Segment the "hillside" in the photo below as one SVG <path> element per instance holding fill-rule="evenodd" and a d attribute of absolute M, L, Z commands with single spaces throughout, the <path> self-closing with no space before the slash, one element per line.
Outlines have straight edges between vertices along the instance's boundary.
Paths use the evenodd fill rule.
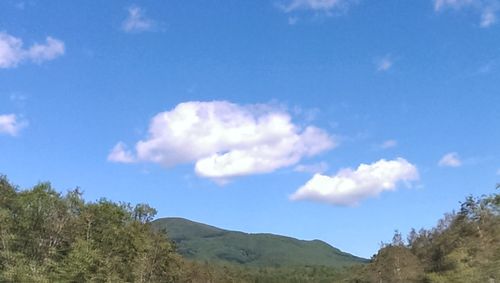
<path fill-rule="evenodd" d="M 366 262 L 366 260 L 341 251 L 320 240 L 307 241 L 271 234 L 252 234 L 226 230 L 181 218 L 161 218 L 152 222 L 155 228 L 166 231 L 168 237 L 176 243 L 179 253 L 185 257 L 191 259 L 203 261 L 226 263 L 234 263 L 249 266 L 259 267 L 313 265 L 320 265 L 336 267 L 345 266 Z"/>

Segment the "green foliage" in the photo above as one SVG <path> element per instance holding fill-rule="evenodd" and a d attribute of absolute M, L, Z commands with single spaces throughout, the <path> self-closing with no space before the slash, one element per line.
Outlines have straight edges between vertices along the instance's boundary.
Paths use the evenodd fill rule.
<path fill-rule="evenodd" d="M 309 241 L 303 241 L 288 237 L 269 234 L 250 234 L 225 230 L 180 218 L 162 218 L 152 222 L 157 229 L 164 230 L 177 246 L 178 252 L 187 258 L 194 260 L 214 262 L 224 264 L 237 264 L 249 267 L 282 267 L 312 265 L 336 267 L 347 266 L 367 262 L 367 260 L 345 253 L 319 240 Z"/>
<path fill-rule="evenodd" d="M 251 234 L 229 231 L 179 218 L 164 218 L 152 222 L 156 210 L 145 204 L 131 205 L 102 199 L 96 202 L 85 202 L 80 191 L 76 189 L 65 194 L 57 193 L 49 183 L 41 183 L 28 190 L 20 190 L 9 182 L 6 177 L 0 175 L 0 282 L 255 282 L 462 282 L 500 282 L 500 194 L 495 194 L 478 198 L 470 196 L 465 199 L 457 213 L 446 214 L 432 230 L 412 230 L 405 241 L 400 233 L 396 231 L 391 243 L 384 244 L 368 265 L 364 260 L 342 252 L 320 241 L 301 241 L 291 238 L 267 234 Z M 184 259 L 177 254 L 164 232 L 174 240 Z"/>
<path fill-rule="evenodd" d="M 151 228 L 150 222 L 156 211 L 143 203 L 132 208 L 129 204 L 119 204 L 103 199 L 93 203 L 85 203 L 78 189 L 69 192 L 65 195 L 56 192 L 49 183 L 42 183 L 28 190 L 19 190 L 10 184 L 5 177 L 0 177 L 0 282 L 175 282 L 180 273 L 181 259 L 173 252 L 173 246 L 164 235 Z"/>
<path fill-rule="evenodd" d="M 495 194 L 479 198 L 468 196 L 462 204 L 458 213 L 446 214 L 444 218 L 439 221 L 437 226 L 430 230 L 421 229 L 418 233 L 413 229 L 408 236 L 406 245 L 402 240 L 401 234 L 396 231 L 392 244 L 384 245 L 369 265 L 358 268 L 352 272 L 348 282 L 500 282 L 500 194 Z"/>

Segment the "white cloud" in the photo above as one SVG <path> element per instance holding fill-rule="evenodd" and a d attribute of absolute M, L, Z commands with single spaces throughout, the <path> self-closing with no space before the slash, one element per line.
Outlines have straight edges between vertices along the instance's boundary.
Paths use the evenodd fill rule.
<path fill-rule="evenodd" d="M 480 26 L 486 28 L 492 25 L 496 22 L 496 15 L 494 11 L 490 9 L 483 11 L 482 15 L 481 16 L 481 21 Z"/>
<path fill-rule="evenodd" d="M 0 115 L 0 134 L 6 134 L 12 136 L 16 136 L 22 128 L 26 127 L 28 122 L 24 121 L 20 121 L 16 115 L 14 114 L 3 114 L 5 115 Z"/>
<path fill-rule="evenodd" d="M 26 49 L 23 48 L 23 41 L 19 38 L 17 38 L 4 32 L 0 32 L 0 68 L 11 68 L 16 66 L 24 61 L 30 60 L 36 63 L 41 63 L 45 61 L 52 60 L 64 54 L 65 50 L 65 47 L 63 42 L 50 36 L 46 38 L 46 42 L 43 44 L 34 43 L 30 48 Z"/>
<path fill-rule="evenodd" d="M 439 160 L 438 165 L 444 167 L 460 167 L 462 164 L 462 160 L 461 162 L 459 155 L 455 152 L 450 153 L 446 154 Z"/>
<path fill-rule="evenodd" d="M 500 1 L 496 0 L 434 0 L 434 8 L 436 12 L 438 12 L 447 9 L 459 10 L 466 9 L 481 14 L 480 27 L 487 28 L 496 23 L 496 13 L 500 7 Z"/>
<path fill-rule="evenodd" d="M 251 105 L 243 106 L 224 101 L 214 101 L 212 102 L 187 102 L 177 105 L 174 109 L 157 114 L 151 121 L 149 127 L 149 136 L 144 140 L 139 141 L 135 147 L 135 156 L 132 160 L 122 144 L 118 144 L 111 153 L 109 159 L 120 162 L 119 158 L 110 158 L 120 156 L 127 156 L 126 160 L 158 163 L 168 167 L 178 164 L 195 162 L 195 172 L 200 176 L 213 179 L 223 180 L 233 177 L 238 176 L 271 172 L 280 168 L 297 164 L 302 158 L 315 155 L 332 148 L 336 145 L 332 137 L 322 130 L 313 126 L 302 128 L 292 123 L 291 117 L 287 112 L 268 105 Z"/>
<path fill-rule="evenodd" d="M 434 7 L 436 11 L 439 11 L 444 9 L 447 8 L 459 9 L 463 7 L 469 6 L 475 3 L 476 2 L 480 2 L 477 0 L 434 0 Z"/>
<path fill-rule="evenodd" d="M 309 164 L 300 164 L 296 166 L 295 165 L 294 171 L 297 172 L 313 173 L 314 174 L 318 173 L 322 173 L 328 170 L 329 165 L 325 162 L 319 162 L 321 163 Z"/>
<path fill-rule="evenodd" d="M 395 191 L 399 182 L 407 182 L 419 180 L 419 175 L 416 166 L 402 158 L 398 158 L 394 160 L 387 160 L 383 159 L 371 164 L 362 164 L 355 170 L 349 168 L 340 170 L 338 173 L 332 176 L 317 174 L 291 196 L 291 200 L 309 200 L 329 203 L 335 205 L 356 205 L 363 199 L 370 197 L 374 197 L 385 191 Z"/>
<path fill-rule="evenodd" d="M 343 9 L 353 2 L 353 0 L 289 0 L 286 4 L 282 5 L 283 10 L 288 13 L 289 12 L 300 10 L 306 10 L 319 11 L 328 12 L 334 9 Z"/>
<path fill-rule="evenodd" d="M 500 169 L 498 169 L 496 173 L 498 175 L 500 175 Z"/>
<path fill-rule="evenodd" d="M 127 149 L 126 145 L 122 142 L 118 142 L 112 150 L 108 156 L 107 160 L 113 162 L 128 163 L 132 163 L 134 162 L 134 158 L 131 152 Z"/>
<path fill-rule="evenodd" d="M 137 6 L 132 6 L 128 8 L 128 16 L 122 24 L 122 29 L 127 32 L 142 32 L 149 31 L 153 30 L 155 23 L 154 21 L 150 19 L 145 16 L 145 11 L 141 8 Z"/>
<path fill-rule="evenodd" d="M 386 56 L 378 60 L 377 61 L 376 63 L 377 71 L 387 71 L 391 68 L 392 68 L 394 62 L 393 61 L 389 55 Z"/>
<path fill-rule="evenodd" d="M 387 140 L 383 142 L 380 146 L 382 149 L 386 149 L 395 147 L 399 144 L 398 143 L 396 140 L 390 139 L 391 140 Z"/>

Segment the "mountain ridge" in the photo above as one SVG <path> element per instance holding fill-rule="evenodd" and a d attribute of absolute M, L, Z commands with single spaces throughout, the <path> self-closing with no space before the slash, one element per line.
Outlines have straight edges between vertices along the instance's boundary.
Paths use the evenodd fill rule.
<path fill-rule="evenodd" d="M 167 217 L 154 220 L 151 224 L 157 229 L 165 231 L 167 235 L 176 245 L 179 253 L 189 259 L 201 261 L 236 264 L 257 267 L 268 267 L 314 265 L 331 266 L 338 267 L 366 263 L 368 260 L 342 251 L 319 239 L 309 240 L 302 240 L 291 237 L 269 233 L 250 233 L 229 230 L 179 217 Z"/>

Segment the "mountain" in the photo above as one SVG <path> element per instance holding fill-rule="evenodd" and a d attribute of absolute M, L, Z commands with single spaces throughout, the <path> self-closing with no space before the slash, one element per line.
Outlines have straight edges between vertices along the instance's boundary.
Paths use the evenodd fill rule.
<path fill-rule="evenodd" d="M 353 265 L 367 262 L 367 260 L 341 251 L 320 240 L 306 241 L 284 236 L 263 233 L 255 234 L 226 230 L 181 218 L 161 218 L 151 222 L 154 228 L 165 231 L 170 239 L 174 241 L 180 254 L 189 259 L 204 261 L 224 263 L 233 263 L 255 267 L 301 266 L 308 265 L 319 265 L 336 267 Z"/>

